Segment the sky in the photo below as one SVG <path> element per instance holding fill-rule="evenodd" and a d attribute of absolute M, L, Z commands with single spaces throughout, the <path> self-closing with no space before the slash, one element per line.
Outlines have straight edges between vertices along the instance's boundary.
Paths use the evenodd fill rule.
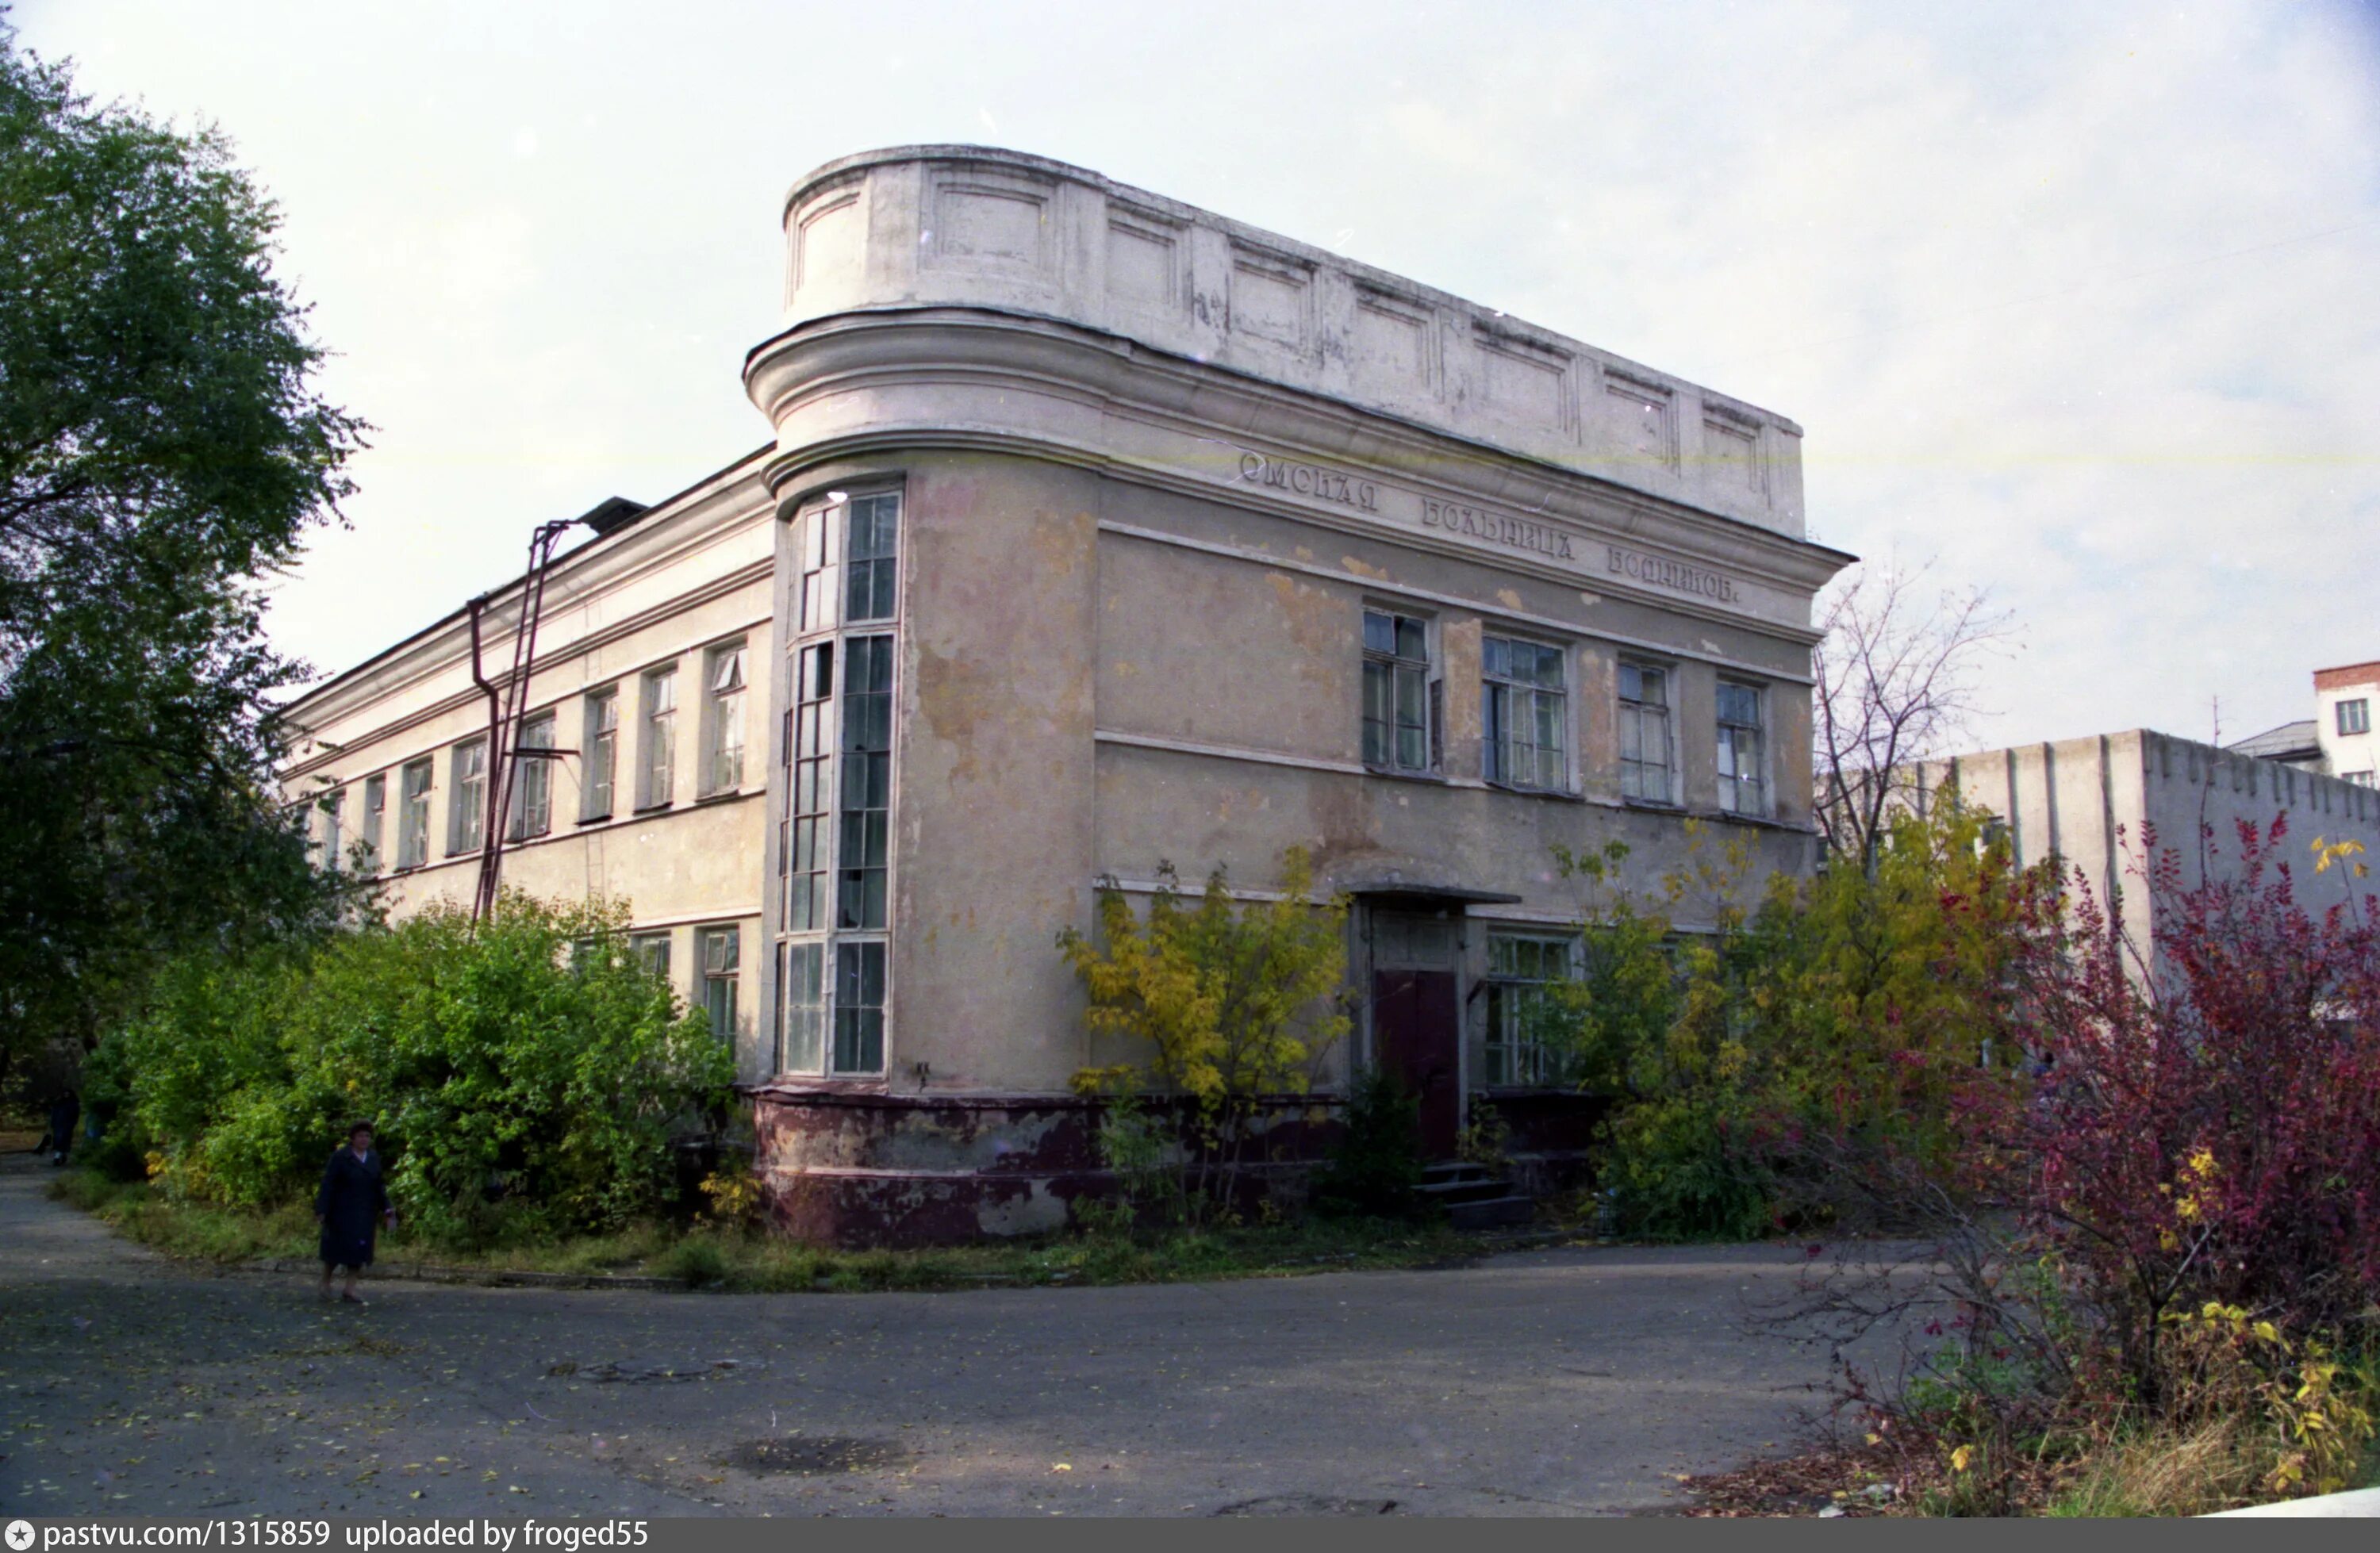
<path fill-rule="evenodd" d="M 216 123 L 285 212 L 280 268 L 311 306 L 330 396 L 376 425 L 344 529 L 323 531 L 273 596 L 274 638 L 327 673 L 351 665 L 517 572 L 529 529 L 616 493 L 655 501 L 770 440 L 739 383 L 743 353 L 777 328 L 783 192 L 809 167 L 857 149 L 931 140 L 994 143 L 1071 162 L 1418 279 L 1791 417 L 1802 424 L 1811 537 L 1991 595 L 2020 633 L 1983 671 L 1976 746 L 2137 728 L 2230 740 L 2312 712 L 2311 670 L 2380 655 L 2380 4 L 674 4 L 18 0 L 18 45 L 75 62 L 82 90 L 182 124 Z"/>

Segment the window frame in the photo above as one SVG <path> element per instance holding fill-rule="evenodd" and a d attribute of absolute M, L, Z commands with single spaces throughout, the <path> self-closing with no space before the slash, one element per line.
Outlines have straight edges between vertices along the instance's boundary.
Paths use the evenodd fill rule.
<path fill-rule="evenodd" d="M 703 654 L 703 699 L 701 718 L 702 759 L 697 795 L 701 798 L 742 792 L 748 756 L 747 722 L 750 673 L 748 639 L 741 637 L 706 648 Z M 722 670 L 733 661 L 738 681 L 731 690 L 722 691 L 717 683 Z M 722 781 L 722 762 L 733 750 L 734 770 Z"/>
<path fill-rule="evenodd" d="M 667 808 L 674 800 L 677 757 L 676 738 L 678 661 L 674 659 L 647 668 L 639 675 L 637 813 Z"/>
<path fill-rule="evenodd" d="M 1482 778 L 1497 786 L 1523 792 L 1563 794 L 1572 791 L 1570 651 L 1565 645 L 1499 631 L 1482 634 Z M 1539 706 L 1548 698 L 1556 705 L 1551 725 L 1557 741 L 1550 748 L 1555 769 L 1552 781 L 1544 780 L 1547 746 L 1533 739 L 1524 746 L 1536 753 L 1528 779 L 1517 778 L 1505 769 L 1504 757 L 1512 742 L 1499 737 L 1500 725 L 1511 720 L 1510 704 L 1524 699 L 1532 715 L 1527 720 L 1528 732 L 1541 732 L 1545 726 Z M 1557 679 L 1550 688 L 1538 680 L 1516 678 L 1510 661 L 1511 649 L 1518 648 L 1551 656 Z M 1506 649 L 1506 662 L 1501 672 L 1490 667 L 1496 659 L 1490 649 L 1500 645 Z"/>
<path fill-rule="evenodd" d="M 480 735 L 455 742 L 449 749 L 449 773 L 446 855 L 453 858 L 479 852 L 484 844 L 490 783 L 487 735 Z"/>
<path fill-rule="evenodd" d="M 1439 775 L 1442 718 L 1434 617 L 1411 613 L 1407 607 L 1366 601 L 1362 607 L 1361 636 L 1362 664 L 1359 703 L 1360 757 L 1366 769 L 1377 773 L 1410 777 Z M 1417 723 L 1407 724 L 1406 686 L 1414 686 Z M 1375 684 L 1384 682 L 1388 687 L 1379 717 L 1375 715 Z M 1374 621 L 1386 622 L 1386 645 L 1376 645 Z M 1415 740 L 1415 761 L 1404 759 L 1409 725 Z M 1418 656 L 1407 655 L 1406 625 L 1414 627 L 1412 641 L 1419 649 Z M 1378 752 L 1375 752 L 1374 728 L 1382 729 Z"/>
<path fill-rule="evenodd" d="M 396 872 L 405 872 L 429 866 L 435 767 L 435 756 L 424 756 L 401 765 Z M 418 773 L 419 780 L 418 787 L 414 779 Z"/>
<path fill-rule="evenodd" d="M 586 753 L 581 764 L 580 820 L 581 824 L 613 818 L 616 805 L 620 737 L 620 685 L 617 681 L 588 691 L 582 699 L 582 746 Z M 602 725 L 605 712 L 610 714 L 610 727 Z"/>
<path fill-rule="evenodd" d="M 890 1068 L 893 929 L 892 825 L 899 783 L 898 726 L 907 537 L 905 490 L 894 480 L 819 492 L 801 500 L 787 521 L 784 615 L 795 624 L 783 649 L 786 690 L 770 778 L 784 789 L 772 838 L 777 850 L 774 939 L 764 966 L 775 981 L 767 1037 L 778 1073 L 832 1080 L 879 1080 Z"/>
<path fill-rule="evenodd" d="M 625 950 L 631 959 L 643 964 L 647 969 L 654 971 L 674 989 L 673 957 L 674 930 L 666 928 L 630 930 L 625 936 Z"/>
<path fill-rule="evenodd" d="M 1614 678 L 1616 718 L 1616 748 L 1621 796 L 1627 802 L 1667 807 L 1680 807 L 1676 710 L 1678 673 L 1675 663 L 1624 655 L 1618 660 Z M 1662 758 L 1658 764 L 1643 759 L 1645 711 L 1658 709 Z M 1642 676 L 1648 672 L 1660 675 L 1663 699 L 1657 703 L 1643 699 Z M 1658 770 L 1663 791 L 1658 795 L 1644 791 L 1646 771 Z M 1627 754 L 1632 720 L 1639 755 L 1633 758 Z M 1638 675 L 1638 695 L 1633 698 L 1627 694 L 1629 674 Z M 1632 769 L 1635 774 L 1632 792 Z"/>
<path fill-rule="evenodd" d="M 321 816 L 321 844 L 323 869 L 334 873 L 346 872 L 345 862 L 341 855 L 344 811 L 347 789 L 342 786 L 331 789 L 317 799 L 316 807 Z"/>
<path fill-rule="evenodd" d="M 2363 736 L 2371 732 L 2370 698 L 2341 698 L 2334 704 L 2336 735 L 2341 737 Z M 2354 725 L 2349 725 L 2351 712 Z"/>
<path fill-rule="evenodd" d="M 382 771 L 368 776 L 362 783 L 361 811 L 359 815 L 358 840 L 362 852 L 359 860 L 359 873 L 375 877 L 383 871 L 385 858 L 382 848 L 388 772 Z"/>
<path fill-rule="evenodd" d="M 1481 979 L 1484 1015 L 1479 1066 L 1482 1087 L 1492 1090 L 1544 1088 L 1561 1083 L 1543 1044 L 1527 1034 L 1530 1013 L 1561 982 L 1574 979 L 1580 967 L 1576 935 L 1516 926 L 1487 928 L 1485 970 Z M 1499 963 L 1499 950 L 1524 944 L 1530 946 L 1539 958 L 1532 975 Z M 1549 969 L 1543 956 L 1558 950 L 1561 964 Z"/>
<path fill-rule="evenodd" d="M 698 976 L 700 982 L 701 1002 L 715 1037 L 732 1046 L 738 1037 L 740 1019 L 741 953 L 741 923 L 718 923 L 698 926 L 695 935 Z M 721 1018 L 722 988 L 723 989 L 724 1020 Z M 724 956 L 713 954 L 723 944 Z M 714 963 L 723 958 L 723 965 Z"/>
<path fill-rule="evenodd" d="M 552 817 L 552 782 L 557 757 L 551 754 L 531 757 L 528 750 L 557 750 L 558 711 L 548 708 L 523 718 L 519 743 L 510 757 L 515 769 L 507 785 L 504 835 L 508 843 L 537 839 L 551 834 Z"/>
<path fill-rule="evenodd" d="M 1714 705 L 1714 768 L 1719 811 L 1736 818 L 1764 819 L 1771 817 L 1771 783 L 1769 778 L 1768 698 L 1767 686 L 1722 677 L 1718 681 Z M 1744 693 L 1752 699 L 1753 722 L 1730 721 L 1728 708 L 1730 691 Z M 1742 746 L 1746 734 L 1752 743 L 1751 771 L 1745 772 Z M 1742 799 L 1747 787 L 1752 795 L 1752 807 L 1743 807 Z"/>

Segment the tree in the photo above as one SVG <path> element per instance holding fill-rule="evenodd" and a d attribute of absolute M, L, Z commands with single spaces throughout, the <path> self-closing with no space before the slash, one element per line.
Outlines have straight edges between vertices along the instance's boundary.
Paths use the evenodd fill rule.
<path fill-rule="evenodd" d="M 305 673 L 265 644 L 258 579 L 292 562 L 306 530 L 332 518 L 351 487 L 344 467 L 368 428 L 315 391 L 323 352 L 308 334 L 305 309 L 272 269 L 277 214 L 212 127 L 182 134 L 122 106 L 95 107 L 74 91 L 67 68 L 22 54 L 0 14 L 0 1073 L 48 1042 L 88 1042 L 157 963 L 191 947 L 231 948 L 326 921 L 335 903 L 274 792 L 272 695 Z"/>
<path fill-rule="evenodd" d="M 1822 613 L 1823 639 L 1814 653 L 1815 809 L 1830 850 L 1873 869 L 1894 808 L 1916 791 L 1919 763 L 1946 753 L 1977 711 L 1975 672 L 1982 659 L 2008 645 L 2012 616 L 1994 607 L 1982 589 L 1945 590 L 1928 599 L 1923 587 L 1929 567 L 1891 564 L 1877 572 L 1856 571 L 1832 593 Z"/>
<path fill-rule="evenodd" d="M 1127 1065 L 1083 1070 L 1075 1082 L 1086 1093 L 1148 1087 L 1188 1102 L 1195 1113 L 1203 1165 L 1215 1167 L 1206 1195 L 1228 1201 L 1265 1097 L 1306 1089 L 1314 1065 L 1346 1034 L 1351 1022 L 1335 1001 L 1346 976 L 1346 897 L 1314 902 L 1311 862 L 1302 847 L 1284 854 L 1281 893 L 1270 903 L 1236 903 L 1219 867 L 1196 905 L 1185 904 L 1171 864 L 1160 867 L 1160 884 L 1143 922 L 1112 882 L 1099 892 L 1098 938 L 1066 928 L 1057 944 L 1087 989 L 1087 1026 L 1095 1033 L 1132 1037 L 1148 1045 L 1147 1072 Z"/>

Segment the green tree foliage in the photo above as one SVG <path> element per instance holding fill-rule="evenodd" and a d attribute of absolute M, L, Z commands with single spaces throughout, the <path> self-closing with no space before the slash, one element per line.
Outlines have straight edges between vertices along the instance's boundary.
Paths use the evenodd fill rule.
<path fill-rule="evenodd" d="M 2022 1054 L 2007 1049 L 2019 965 L 2058 892 L 2054 873 L 2019 868 L 1991 817 L 1948 799 L 1888 823 L 1869 867 L 1834 867 L 1804 880 L 1777 875 L 1745 905 L 1749 855 L 1696 832 L 1692 857 L 1652 900 L 1632 900 L 1609 888 L 1620 853 L 1560 859 L 1598 893 L 1583 929 L 1579 975 L 1549 998 L 1539 1033 L 1584 1087 L 1615 1097 L 1606 1175 L 1624 1225 L 1637 1232 L 1684 1237 L 1753 1235 L 1790 1218 L 1833 1217 L 1852 1207 L 1860 1158 L 1888 1158 L 1951 1172 L 1962 1140 L 1955 1121 L 1965 1091 L 1980 1074 L 2006 1071 Z M 1676 934 L 1672 918 L 1684 905 L 1715 931 Z"/>
<path fill-rule="evenodd" d="M 1346 1033 L 1351 1021 L 1336 1002 L 1346 975 L 1346 899 L 1314 900 L 1311 861 L 1303 848 L 1283 855 L 1281 892 L 1272 902 L 1239 903 L 1217 868 L 1195 906 L 1184 900 L 1170 864 L 1143 920 L 1112 885 L 1099 892 L 1097 938 L 1069 927 L 1058 935 L 1059 949 L 1089 993 L 1085 1023 L 1094 1034 L 1123 1037 L 1145 1048 L 1145 1063 L 1084 1070 L 1075 1086 L 1087 1093 L 1148 1090 L 1185 1099 L 1197 1116 L 1204 1160 L 1220 1167 L 1217 1188 L 1227 1195 L 1246 1150 L 1263 1097 L 1305 1091 L 1316 1065 Z"/>
<path fill-rule="evenodd" d="M 277 215 L 212 127 L 182 134 L 123 107 L 97 107 L 74 92 L 67 70 L 21 53 L 0 18 L 0 1071 L 43 1042 L 91 1037 L 161 959 L 205 945 L 227 952 L 323 923 L 328 893 L 273 796 L 269 697 L 302 672 L 264 645 L 257 578 L 292 561 L 306 529 L 334 516 L 363 426 L 314 392 L 322 356 L 288 286 L 271 271 Z"/>
<path fill-rule="evenodd" d="M 431 1236 L 478 1242 L 495 1234 L 610 1227 L 663 1206 L 672 1186 L 670 1137 L 724 1102 L 734 1073 L 730 1050 L 624 947 L 625 912 L 600 904 L 556 908 L 511 893 L 477 929 L 460 908 L 435 906 L 394 927 L 368 926 L 304 948 L 273 948 L 235 959 L 193 954 L 161 974 L 150 1011 L 111 1032 L 93 1059 L 95 1091 L 150 1148 L 152 1168 L 167 1189 L 235 1205 L 267 1206 L 309 1194 L 328 1153 L 356 1119 L 376 1122 L 398 1207 Z"/>

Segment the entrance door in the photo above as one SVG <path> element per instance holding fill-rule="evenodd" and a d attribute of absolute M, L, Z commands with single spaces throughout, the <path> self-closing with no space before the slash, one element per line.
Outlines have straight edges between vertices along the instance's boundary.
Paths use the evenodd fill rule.
<path fill-rule="evenodd" d="M 1381 969 L 1374 972 L 1373 1024 L 1378 1061 L 1418 1098 L 1422 1153 L 1426 1159 L 1444 1159 L 1453 1156 L 1460 1122 L 1458 1071 L 1460 1046 L 1456 977 L 1451 970 Z"/>

